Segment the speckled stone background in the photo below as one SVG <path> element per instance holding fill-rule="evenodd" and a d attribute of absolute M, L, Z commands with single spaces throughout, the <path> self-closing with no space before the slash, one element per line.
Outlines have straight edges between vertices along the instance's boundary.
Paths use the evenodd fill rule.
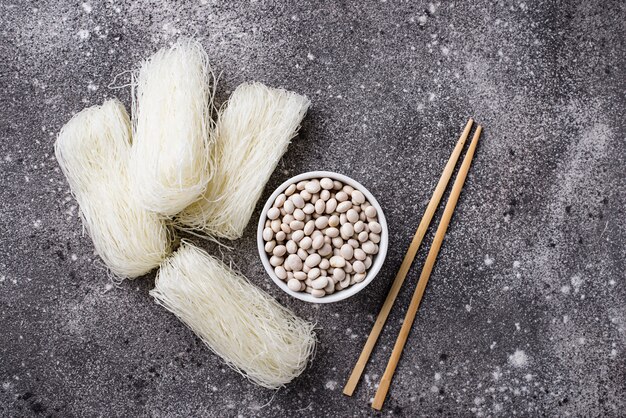
<path fill-rule="evenodd" d="M 617 1 L 465 2 L 325 2 L 314 7 L 298 2 L 172 2 L 168 1 L 3 2 L 0 8 L 0 416 L 349 416 L 378 415 L 369 407 L 427 251 L 421 250 L 360 386 L 352 399 L 340 391 L 357 357 L 443 167 L 468 116 L 474 116 L 486 130 L 382 414 L 404 416 L 623 416 L 626 406 L 626 249 L 625 4 Z M 61 126 L 78 110 L 117 95 L 129 106 L 129 90 L 126 70 L 181 35 L 193 35 L 202 41 L 222 78 L 218 90 L 220 103 L 242 81 L 256 80 L 309 95 L 313 103 L 301 131 L 270 180 L 262 200 L 288 176 L 314 169 L 335 170 L 358 179 L 379 198 L 390 224 L 390 250 L 382 273 L 365 291 L 345 302 L 318 307 L 288 298 L 266 276 L 256 252 L 255 218 L 232 251 L 222 254 L 252 280 L 302 316 L 318 322 L 320 344 L 313 364 L 300 378 L 278 393 L 255 387 L 229 369 L 184 326 L 149 297 L 155 275 L 113 286 L 82 230 L 76 204 L 53 156 L 53 142 Z"/>

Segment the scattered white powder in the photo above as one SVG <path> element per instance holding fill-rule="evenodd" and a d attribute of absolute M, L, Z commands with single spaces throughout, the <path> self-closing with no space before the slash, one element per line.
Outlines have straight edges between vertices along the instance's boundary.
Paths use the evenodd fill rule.
<path fill-rule="evenodd" d="M 515 323 L 516 330 L 518 331 L 522 330 L 521 329 L 520 323 Z"/>
<path fill-rule="evenodd" d="M 36 228 L 40 228 L 42 224 L 42 221 L 39 219 L 37 219 L 33 224 L 34 227 Z"/>
<path fill-rule="evenodd" d="M 444 56 L 445 55 L 449 55 L 450 49 L 446 47 L 442 47 L 441 50 Z"/>
<path fill-rule="evenodd" d="M 576 275 L 571 278 L 571 283 L 574 288 L 574 292 L 577 294 L 580 288 L 583 283 L 583 280 L 581 276 L 577 275 Z"/>
<path fill-rule="evenodd" d="M 439 373 L 435 373 L 434 378 L 436 381 L 441 380 L 441 374 Z"/>
<path fill-rule="evenodd" d="M 93 10 L 92 6 L 88 3 L 82 3 L 82 5 L 81 6 L 85 13 L 91 13 L 92 9 Z"/>
<path fill-rule="evenodd" d="M 424 25 L 427 21 L 427 16 L 425 15 L 421 15 L 420 17 L 419 15 L 418 21 L 420 25 Z"/>
<path fill-rule="evenodd" d="M 484 261 L 485 265 L 490 266 L 494 263 L 494 259 L 488 255 L 486 255 L 484 259 Z"/>
<path fill-rule="evenodd" d="M 526 374 L 525 376 L 525 380 L 527 381 L 531 381 L 533 379 L 533 375 L 531 374 Z"/>
<path fill-rule="evenodd" d="M 334 390 L 333 391 L 337 388 L 337 382 L 332 380 L 327 382 L 326 381 L 325 388 L 330 390 Z"/>
<path fill-rule="evenodd" d="M 513 268 L 520 268 L 521 264 L 521 262 L 516 260 L 513 263 Z"/>
<path fill-rule="evenodd" d="M 90 82 L 87 87 L 89 91 L 94 91 L 94 92 L 98 90 L 99 86 L 95 85 L 94 83 Z"/>
<path fill-rule="evenodd" d="M 571 289 L 569 285 L 565 285 L 561 287 L 560 291 L 565 294 L 569 294 Z"/>
<path fill-rule="evenodd" d="M 465 306 L 465 310 L 468 312 L 470 312 L 472 308 L 471 309 L 471 305 L 467 304 Z"/>
<path fill-rule="evenodd" d="M 519 368 L 526 367 L 528 363 L 528 358 L 524 351 L 518 349 L 513 354 L 509 356 L 508 360 L 511 365 L 517 368 Z"/>
<path fill-rule="evenodd" d="M 433 385 L 434 386 L 431 386 L 430 390 L 432 393 L 436 393 L 439 392 L 439 388 L 437 386 Z"/>
<path fill-rule="evenodd" d="M 76 254 L 71 254 L 71 260 L 73 261 L 77 261 L 78 258 Z"/>
<path fill-rule="evenodd" d="M 315 57 L 312 53 L 308 53 L 307 56 L 308 59 L 310 60 L 314 60 L 315 58 Z"/>
<path fill-rule="evenodd" d="M 82 29 L 77 32 L 77 34 L 80 40 L 88 40 L 90 37 L 90 33 L 88 30 Z"/>

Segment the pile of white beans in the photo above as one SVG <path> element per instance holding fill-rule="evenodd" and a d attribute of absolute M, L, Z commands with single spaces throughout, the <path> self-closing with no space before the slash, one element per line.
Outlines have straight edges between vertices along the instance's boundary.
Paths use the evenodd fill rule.
<path fill-rule="evenodd" d="M 310 293 L 313 297 L 322 297 L 363 281 L 379 249 L 378 244 L 381 238 L 382 227 L 377 221 L 377 209 L 369 203 L 362 192 L 329 177 L 320 179 L 304 180 L 288 186 L 284 192 L 278 196 L 267 213 L 263 235 L 265 250 L 270 257 L 270 262 L 277 277 L 287 282 L 287 286 L 293 291 Z"/>

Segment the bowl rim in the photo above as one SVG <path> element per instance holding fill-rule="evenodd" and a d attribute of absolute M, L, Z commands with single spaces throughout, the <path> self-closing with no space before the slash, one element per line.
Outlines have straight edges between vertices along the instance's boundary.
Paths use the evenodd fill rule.
<path fill-rule="evenodd" d="M 277 286 L 289 295 L 306 302 L 313 303 L 334 303 L 349 298 L 364 289 L 377 275 L 380 271 L 386 258 L 388 246 L 388 226 L 381 205 L 367 188 L 357 181 L 343 174 L 329 171 L 309 171 L 291 177 L 278 186 L 267 200 L 260 214 L 257 229 L 257 244 L 260 257 L 266 272 Z M 364 281 L 353 285 L 346 289 L 320 298 L 315 297 L 305 292 L 296 292 L 289 289 L 286 283 L 275 275 L 273 267 L 269 264 L 269 257 L 265 251 L 265 243 L 262 236 L 268 211 L 277 197 L 291 184 L 306 180 L 326 177 L 340 181 L 362 192 L 366 197 L 367 201 L 377 208 L 378 222 L 382 227 L 379 251 L 376 255 Z"/>

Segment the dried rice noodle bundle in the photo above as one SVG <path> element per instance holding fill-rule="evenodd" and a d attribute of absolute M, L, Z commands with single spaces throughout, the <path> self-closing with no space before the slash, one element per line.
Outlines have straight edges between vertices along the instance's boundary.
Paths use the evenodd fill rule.
<path fill-rule="evenodd" d="M 212 150 L 214 165 L 214 173 L 202 198 L 183 211 L 178 217 L 177 222 L 185 227 L 201 230 L 208 235 L 232 239 L 241 237 L 264 187 L 290 142 L 297 132 L 310 103 L 308 98 L 286 90 L 270 88 L 259 83 L 247 83 L 239 86 L 232 94 L 225 108 L 220 111 L 217 124 L 216 142 Z"/>
<path fill-rule="evenodd" d="M 158 303 L 173 313 L 198 335 L 209 348 L 225 360 L 227 364 L 244 375 L 253 382 L 266 388 L 278 388 L 288 383 L 303 372 L 315 345 L 314 325 L 299 318 L 276 302 L 272 297 L 250 283 L 247 279 L 201 249 L 183 241 L 181 247 L 162 264 L 157 276 L 154 289 L 150 293 Z"/>
<path fill-rule="evenodd" d="M 61 130 L 55 144 L 56 157 L 80 206 L 81 217 L 99 255 L 114 274 L 122 278 L 134 278 L 145 274 L 160 264 L 171 252 L 171 233 L 157 215 L 143 209 L 131 194 L 128 168 L 130 153 L 130 120 L 124 107 L 118 100 L 109 100 L 102 105 L 85 109 L 73 117 Z"/>
<path fill-rule="evenodd" d="M 199 42 L 183 39 L 169 48 L 160 50 L 143 63 L 135 78 L 133 93 L 133 125 L 132 176 L 134 180 L 134 191 L 145 208 L 168 217 L 175 215 L 202 195 L 212 172 L 209 156 L 209 148 L 212 141 L 213 123 L 211 116 L 213 105 L 213 94 L 211 89 L 212 73 L 205 50 Z"/>

